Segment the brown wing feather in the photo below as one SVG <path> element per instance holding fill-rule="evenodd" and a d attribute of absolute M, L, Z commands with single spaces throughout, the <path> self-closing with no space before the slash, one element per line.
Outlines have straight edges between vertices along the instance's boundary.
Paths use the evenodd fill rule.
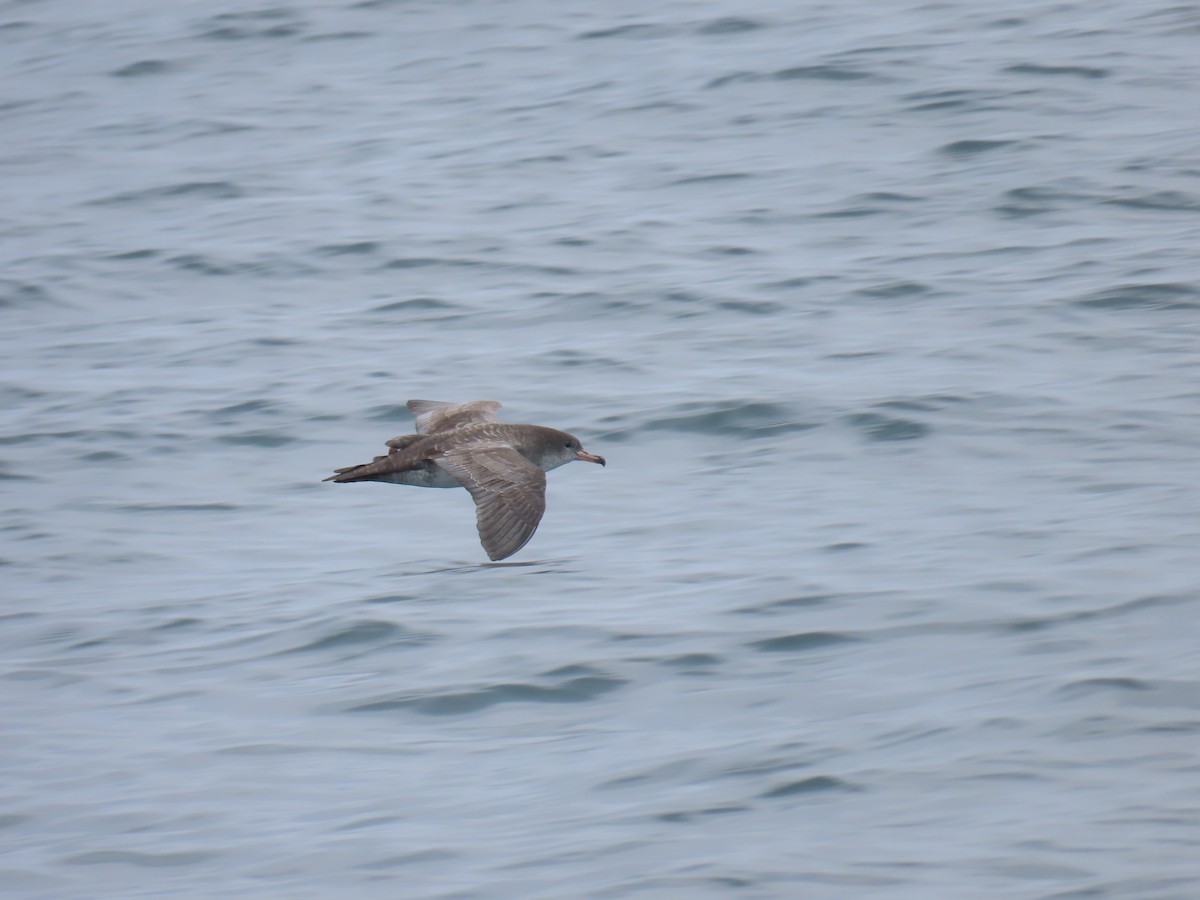
<path fill-rule="evenodd" d="M 546 480 L 544 471 L 531 463 L 509 446 L 496 444 L 463 448 L 449 453 L 437 460 L 437 464 L 459 481 L 471 494 L 477 506 L 477 524 L 481 542 L 490 559 L 502 560 L 516 553 L 532 538 L 544 513 Z"/>
<path fill-rule="evenodd" d="M 407 408 L 415 416 L 418 433 L 424 435 L 456 428 L 465 425 L 493 423 L 498 421 L 497 411 L 501 406 L 500 402 L 489 400 L 472 401 L 457 403 L 413 399 L 407 402 Z"/>
<path fill-rule="evenodd" d="M 498 423 L 497 411 L 501 406 L 500 402 L 488 400 L 454 403 L 413 399 L 408 401 L 407 406 L 416 418 L 417 434 L 401 435 L 386 441 L 390 455 L 375 457 L 371 463 L 339 468 L 324 481 L 346 482 L 371 479 L 376 476 L 404 470 L 415 463 L 411 456 L 398 457 L 399 454 L 433 434 L 444 432 L 470 425 Z"/>
<path fill-rule="evenodd" d="M 402 435 L 389 439 L 385 443 L 391 450 L 392 453 L 402 450 L 415 443 L 423 439 L 426 435 L 416 434 L 410 434 L 408 435 Z"/>

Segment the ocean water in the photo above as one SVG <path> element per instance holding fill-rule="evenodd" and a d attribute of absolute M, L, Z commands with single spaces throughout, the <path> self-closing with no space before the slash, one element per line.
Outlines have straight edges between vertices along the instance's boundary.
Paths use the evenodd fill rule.
<path fill-rule="evenodd" d="M 24 898 L 902 898 L 1191 899 L 1200 896 L 1200 468 L 1200 121 L 1196 113 L 1200 6 L 1187 3 L 667 3 L 289 2 L 9 1 L 0 6 L 0 386 L 0 894 Z M 333 468 L 367 460 L 411 424 L 405 400 L 498 398 L 504 418 L 571 429 L 609 463 L 553 471 L 542 530 L 508 566 L 485 565 L 466 492 L 319 483 Z"/>

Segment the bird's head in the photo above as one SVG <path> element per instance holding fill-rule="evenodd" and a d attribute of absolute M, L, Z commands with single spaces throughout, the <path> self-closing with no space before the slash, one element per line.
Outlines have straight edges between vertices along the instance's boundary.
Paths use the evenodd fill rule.
<path fill-rule="evenodd" d="M 553 431 L 548 437 L 548 447 L 544 457 L 543 469 L 548 470 L 576 460 L 596 463 L 605 466 L 606 462 L 603 457 L 583 450 L 582 442 L 576 436 L 563 432 Z"/>

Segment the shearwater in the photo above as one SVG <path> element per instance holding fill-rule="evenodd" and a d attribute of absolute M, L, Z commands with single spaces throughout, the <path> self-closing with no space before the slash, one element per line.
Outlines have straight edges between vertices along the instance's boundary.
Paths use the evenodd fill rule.
<path fill-rule="evenodd" d="M 580 440 L 569 433 L 538 425 L 500 423 L 496 412 L 502 405 L 492 399 L 457 403 L 413 399 L 406 406 L 415 415 L 417 433 L 398 436 L 385 443 L 391 450 L 369 463 L 337 469 L 334 475 L 323 480 L 341 483 L 375 481 L 424 487 L 467 488 L 476 503 L 478 531 L 483 548 L 492 561 L 507 559 L 521 549 L 533 536 L 545 511 L 546 472 L 575 460 L 606 464 L 605 458 L 583 450 Z"/>

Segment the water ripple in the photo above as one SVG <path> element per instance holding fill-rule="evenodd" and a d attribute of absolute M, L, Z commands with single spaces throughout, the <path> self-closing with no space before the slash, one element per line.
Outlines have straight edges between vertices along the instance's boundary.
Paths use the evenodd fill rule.
<path fill-rule="evenodd" d="M 1075 300 L 1076 304 L 1083 307 L 1117 310 L 1138 309 L 1188 310 L 1200 308 L 1200 290 L 1195 285 L 1179 283 L 1130 283 L 1102 290 Z"/>
<path fill-rule="evenodd" d="M 754 641 L 747 645 L 762 652 L 777 653 L 798 653 L 825 649 L 859 642 L 861 638 L 846 634 L 831 632 L 804 632 Z"/>
<path fill-rule="evenodd" d="M 818 775 L 783 784 L 764 792 L 759 796 L 765 799 L 770 799 L 799 796 L 832 792 L 855 792 L 863 789 L 859 786 L 835 777 Z"/>
<path fill-rule="evenodd" d="M 418 696 L 403 694 L 347 707 L 346 712 L 388 712 L 400 710 L 409 710 L 427 715 L 444 716 L 472 714 L 504 703 L 576 703 L 589 702 L 616 690 L 627 683 L 624 679 L 607 676 L 585 676 L 568 679 L 557 685 L 547 687 L 529 683 L 504 683 L 474 690 L 441 692 Z"/>

